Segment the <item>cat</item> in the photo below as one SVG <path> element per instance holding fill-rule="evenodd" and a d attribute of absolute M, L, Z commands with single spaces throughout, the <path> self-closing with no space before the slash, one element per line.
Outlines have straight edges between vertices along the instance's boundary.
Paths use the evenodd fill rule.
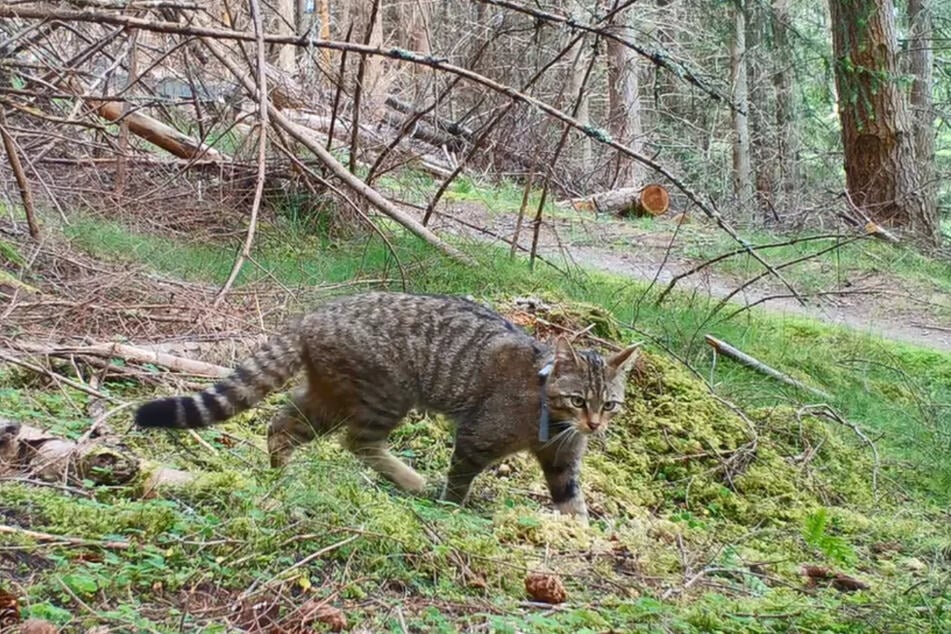
<path fill-rule="evenodd" d="M 302 370 L 306 380 L 292 390 L 290 401 L 269 425 L 267 444 L 272 468 L 284 467 L 297 446 L 343 427 L 345 446 L 373 469 L 407 491 L 419 493 L 427 486 L 422 476 L 388 451 L 387 437 L 413 408 L 443 414 L 456 423 L 455 445 L 442 499 L 464 505 L 474 478 L 490 464 L 507 455 L 526 449 L 535 455 L 542 468 L 556 511 L 587 520 L 586 504 L 579 483 L 580 466 L 589 435 L 603 431 L 623 405 L 627 374 L 636 357 L 634 345 L 606 358 L 593 350 L 577 349 L 564 337 L 549 345 L 536 340 L 497 313 L 473 301 L 456 297 L 380 292 L 372 292 L 333 298 L 295 321 L 237 366 L 233 374 L 197 395 L 166 398 L 146 402 L 136 411 L 136 425 L 143 428 L 201 428 L 227 419 L 253 406 Z"/>

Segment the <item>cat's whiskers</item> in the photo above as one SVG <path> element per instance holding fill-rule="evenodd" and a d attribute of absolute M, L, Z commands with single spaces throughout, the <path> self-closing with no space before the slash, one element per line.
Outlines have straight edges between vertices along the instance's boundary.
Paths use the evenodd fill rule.
<path fill-rule="evenodd" d="M 568 434 L 574 430 L 573 426 L 565 429 L 559 432 L 554 436 L 550 438 L 547 442 L 542 445 L 541 449 L 546 449 L 548 448 L 557 442 L 564 441 L 566 434 Z"/>

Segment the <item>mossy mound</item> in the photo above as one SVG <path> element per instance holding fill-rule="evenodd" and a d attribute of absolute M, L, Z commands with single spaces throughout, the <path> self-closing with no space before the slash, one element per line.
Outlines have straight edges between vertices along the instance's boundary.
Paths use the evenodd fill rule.
<path fill-rule="evenodd" d="M 624 412 L 612 422 L 600 451 L 596 442 L 586 460 L 585 479 L 596 507 L 608 516 L 632 514 L 632 509 L 681 510 L 705 516 L 719 516 L 748 526 L 798 519 L 817 506 L 845 503 L 866 504 L 872 501 L 872 460 L 868 449 L 848 430 L 815 416 L 801 415 L 791 408 L 776 408 L 743 414 L 714 394 L 688 370 L 663 355 L 642 351 L 631 376 Z"/>

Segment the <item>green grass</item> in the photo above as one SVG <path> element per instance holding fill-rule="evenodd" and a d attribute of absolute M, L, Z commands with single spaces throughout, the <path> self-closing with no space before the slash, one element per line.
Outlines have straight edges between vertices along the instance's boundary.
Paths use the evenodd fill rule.
<path fill-rule="evenodd" d="M 472 268 L 445 261 L 415 239 L 393 231 L 391 237 L 412 291 L 468 294 L 491 301 L 532 294 L 571 308 L 582 321 L 607 309 L 627 341 L 647 338 L 647 367 L 625 415 L 587 458 L 583 481 L 592 506 L 604 515 L 587 530 L 549 515 L 540 476 L 529 458 L 510 458 L 507 476 L 493 470 L 478 478 L 472 507 L 460 510 L 432 500 L 447 465 L 452 442 L 445 422 L 420 417 L 394 434 L 394 446 L 434 484 L 432 496 L 412 499 L 379 482 L 332 442 L 315 442 L 282 474 L 269 471 L 261 450 L 264 423 L 280 405 L 280 396 L 202 436 L 218 451 L 212 454 L 185 435 L 132 433 L 125 436 L 136 454 L 205 475 L 198 484 L 158 499 L 138 500 L 134 487 L 95 487 L 90 497 L 69 495 L 55 488 L 0 483 L 0 521 L 93 540 L 119 538 L 134 542 L 125 550 L 42 545 L 17 537 L 0 554 L 1 589 L 20 595 L 24 612 L 76 628 L 100 624 L 137 631 L 223 631 L 195 612 L 181 614 L 182 595 L 201 587 L 225 607 L 235 604 L 241 591 L 271 582 L 281 589 L 285 608 L 315 597 L 344 609 L 351 624 L 372 631 L 411 631 L 448 632 L 471 627 L 494 632 L 814 632 L 945 631 L 951 623 L 951 536 L 945 515 L 951 489 L 950 356 L 807 321 L 745 314 L 730 321 L 708 321 L 709 302 L 677 295 L 656 307 L 656 293 L 628 280 L 573 269 L 566 275 L 484 247 L 464 245 L 480 264 Z M 380 240 L 350 242 L 305 234 L 295 223 L 263 227 L 253 257 L 263 270 L 247 264 L 239 284 L 279 282 L 296 292 L 356 279 L 388 281 L 379 285 L 401 288 L 394 261 Z M 86 220 L 65 230 L 73 244 L 89 253 L 198 282 L 221 283 L 229 272 L 235 248 L 208 243 L 190 244 L 138 233 L 118 224 Z M 86 396 L 71 389 L 53 389 L 18 371 L 0 369 L 0 416 L 34 422 L 69 437 L 79 437 L 87 424 Z M 714 368 L 702 335 L 708 332 L 834 396 L 833 405 L 875 441 L 882 458 L 878 491 L 871 490 L 872 455 L 850 428 L 796 411 L 811 398 L 720 358 Z M 569 590 L 569 603 L 554 612 L 523 605 L 525 570 L 557 571 Z M 829 588 L 800 593 L 802 564 L 826 565 L 872 584 L 867 592 L 843 594 Z M 730 412 L 663 349 L 679 355 L 748 412 L 753 428 Z M 145 397 L 142 387 L 110 382 L 100 388 L 125 399 Z M 751 460 L 727 477 L 721 459 L 735 453 Z M 292 565 L 323 548 L 326 553 L 302 568 Z M 683 594 L 684 582 L 706 570 Z"/>
<path fill-rule="evenodd" d="M 784 269 L 783 275 L 805 292 L 838 288 L 860 282 L 867 275 L 876 274 L 882 279 L 895 279 L 913 285 L 907 289 L 912 292 L 919 289 L 938 294 L 951 294 L 951 261 L 934 258 L 929 258 L 910 248 L 899 248 L 876 240 L 868 239 L 843 244 L 837 248 Z M 738 245 L 727 236 L 719 232 L 711 235 L 708 230 L 687 226 L 680 235 L 680 247 L 685 256 L 704 261 L 736 249 Z M 813 240 L 801 240 L 791 244 L 761 249 L 760 254 L 772 264 L 777 265 L 824 251 L 838 244 L 840 240 L 832 238 Z M 751 277 L 762 272 L 762 266 L 747 254 L 739 254 L 712 265 L 712 270 L 744 277 Z M 784 242 L 783 238 L 763 232 L 746 232 L 745 237 L 752 245 L 767 245 Z M 951 302 L 943 306 L 944 313 L 951 314 Z"/>
<path fill-rule="evenodd" d="M 805 319 L 770 317 L 748 313 L 729 321 L 707 320 L 713 302 L 678 296 L 657 306 L 641 284 L 595 272 L 573 270 L 567 276 L 541 264 L 531 273 L 522 259 L 513 260 L 500 251 L 470 244 L 465 246 L 479 260 L 479 267 L 470 267 L 438 259 L 427 246 L 411 236 L 395 235 L 396 253 L 410 273 L 406 288 L 411 291 L 461 294 L 490 299 L 516 295 L 536 295 L 606 307 L 617 320 L 653 337 L 657 343 L 673 350 L 704 373 L 710 369 L 711 357 L 702 335 L 708 333 L 725 340 L 769 364 L 836 396 L 832 404 L 871 430 L 884 435 L 880 442 L 895 448 L 902 458 L 925 457 L 922 470 L 931 492 L 951 501 L 951 464 L 942 457 L 951 447 L 951 416 L 946 409 L 951 400 L 951 356 L 867 336 Z M 336 244 L 316 236 L 287 236 L 281 228 L 264 228 L 254 255 L 261 268 L 246 264 L 238 283 L 279 280 L 290 289 L 365 279 L 389 279 L 382 286 L 402 288 L 392 256 L 380 240 Z M 91 221 L 74 223 L 67 233 L 77 245 L 97 255 L 144 263 L 172 276 L 219 284 L 226 279 L 234 257 L 233 249 L 209 244 L 184 244 L 130 231 L 117 224 Z M 809 398 L 777 385 L 771 380 L 728 361 L 718 362 L 714 377 L 720 392 L 743 403 L 761 405 Z M 934 274 L 941 279 L 941 268 L 935 265 Z"/>

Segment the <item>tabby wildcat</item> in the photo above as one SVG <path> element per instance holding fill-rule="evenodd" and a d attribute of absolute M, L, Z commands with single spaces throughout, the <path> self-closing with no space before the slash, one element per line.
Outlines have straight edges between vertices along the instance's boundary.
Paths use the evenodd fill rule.
<path fill-rule="evenodd" d="M 376 471 L 408 491 L 421 492 L 426 482 L 417 472 L 388 452 L 387 437 L 413 407 L 443 413 L 456 423 L 456 441 L 443 498 L 462 505 L 475 476 L 495 460 L 521 450 L 530 450 L 541 464 L 555 506 L 560 512 L 586 517 L 586 507 L 577 479 L 588 435 L 603 430 L 622 405 L 627 372 L 636 355 L 634 346 L 606 359 L 592 350 L 577 350 L 564 338 L 550 346 L 540 343 L 496 313 L 476 303 L 461 298 L 374 292 L 332 299 L 296 321 L 240 364 L 232 375 L 195 396 L 181 396 L 151 401 L 138 408 L 135 421 L 139 427 L 198 428 L 220 422 L 252 406 L 303 369 L 307 380 L 293 390 L 291 401 L 268 427 L 268 447 L 272 466 L 285 466 L 296 446 L 339 428 L 345 428 L 345 446 Z"/>

